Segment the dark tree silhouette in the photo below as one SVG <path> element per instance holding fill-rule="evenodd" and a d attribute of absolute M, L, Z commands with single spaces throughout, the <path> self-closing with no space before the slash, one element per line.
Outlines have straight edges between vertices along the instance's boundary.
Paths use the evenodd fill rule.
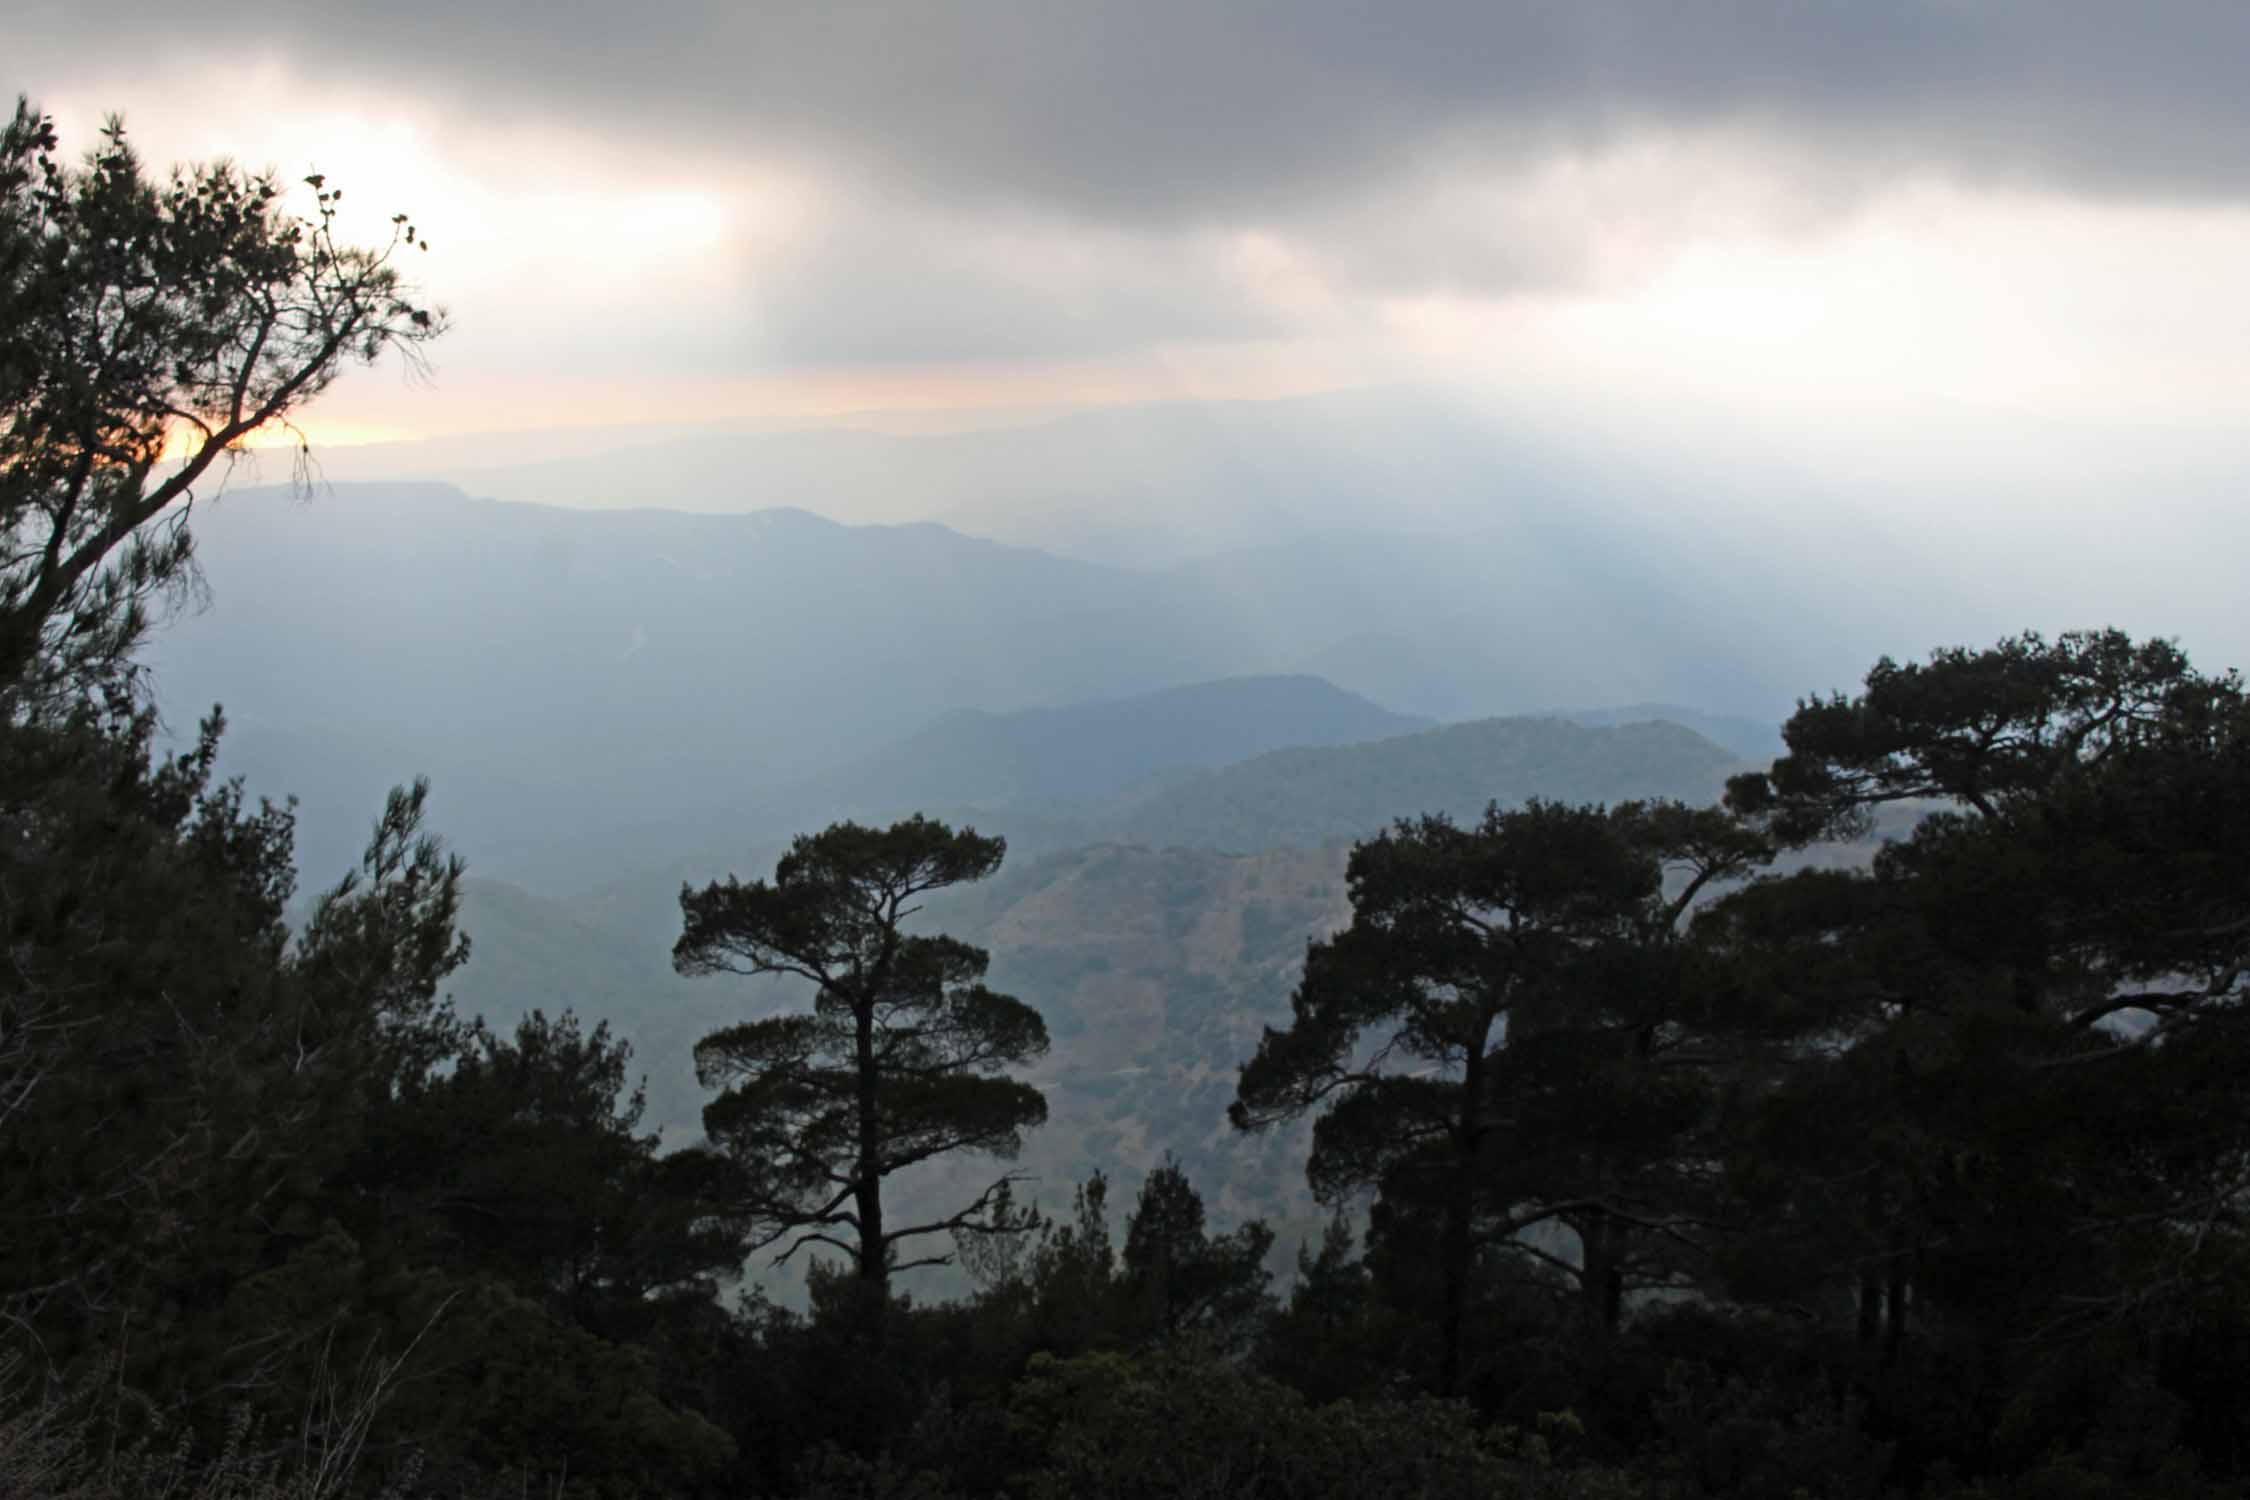
<path fill-rule="evenodd" d="M 1228 1235 L 1213 1236 L 1206 1230 L 1204 1202 L 1175 1157 L 1170 1155 L 1149 1174 L 1129 1218 L 1123 1253 L 1124 1287 L 1133 1315 L 1146 1335 L 1163 1341 L 1194 1331 L 1205 1334 L 1222 1347 L 1244 1346 L 1270 1305 L 1264 1261 L 1275 1237 L 1264 1221 L 1252 1220 Z"/>
<path fill-rule="evenodd" d="M 685 926 L 673 954 L 680 973 L 793 974 L 817 986 L 811 1011 L 731 1026 L 706 1037 L 695 1050 L 700 1080 L 723 1091 L 705 1110 L 706 1130 L 744 1172 L 738 1208 L 756 1227 L 755 1247 L 788 1240 L 781 1258 L 810 1243 L 833 1246 L 851 1257 L 862 1285 L 884 1295 L 893 1271 L 951 1261 L 945 1252 L 900 1260 L 900 1246 L 926 1236 L 997 1231 L 1000 1178 L 963 1209 L 939 1219 L 896 1227 L 886 1221 L 882 1185 L 897 1172 L 959 1152 L 1013 1158 L 1027 1129 L 1044 1122 L 1047 1107 L 1037 1088 L 998 1075 L 1046 1052 L 1047 1028 L 1033 1008 L 983 985 L 987 953 L 950 937 L 911 935 L 901 930 L 926 892 L 991 875 L 1001 862 L 1006 843 L 918 816 L 881 830 L 846 822 L 796 840 L 770 882 L 729 880 L 680 894 Z"/>
<path fill-rule="evenodd" d="M 1777 1302 L 1847 1285 L 1860 1338 L 1894 1359 L 1917 1321 L 1991 1342 L 2132 1322 L 2145 1327 L 2240 1254 L 2243 1007 L 2250 952 L 2250 705 L 2237 675 L 2199 673 L 2175 644 L 2108 631 L 2010 637 L 1985 650 L 1942 649 L 1924 663 L 1877 662 L 1859 695 L 1805 700 L 1784 729 L 1789 752 L 1767 772 L 1734 779 L 1728 800 L 1791 842 L 1852 830 L 1881 802 L 1923 802 L 1927 814 L 1863 871 L 1808 872 L 1738 891 L 1711 914 L 1706 936 L 1732 949 L 1764 1010 L 1795 1019 L 1804 1044 L 1788 1084 L 1764 1102 L 1749 1177 L 1761 1194 L 1762 1279 Z"/>
<path fill-rule="evenodd" d="M 425 245 L 405 215 L 396 216 L 389 244 L 371 250 L 340 241 L 335 222 L 340 191 L 311 176 L 316 208 L 309 221 L 286 211 L 281 184 L 222 163 L 176 169 L 165 183 L 149 180 L 115 119 L 82 169 L 58 165 L 54 123 L 21 101 L 0 134 L 0 685 L 17 710 L 130 675 L 129 654 L 148 628 L 148 601 L 191 580 L 192 544 L 183 522 L 199 485 L 251 434 L 287 423 L 350 363 L 372 363 L 394 348 L 411 360 L 444 329 L 443 313 L 418 303 L 393 262 L 399 249 Z"/>
<path fill-rule="evenodd" d="M 1764 842 L 1719 813 L 1667 804 L 1577 807 L 1535 802 L 1513 812 L 1492 807 L 1474 828 L 1429 816 L 1356 846 L 1347 870 L 1354 921 L 1341 934 L 1310 946 L 1287 1029 L 1269 1029 L 1241 1074 L 1232 1120 L 1251 1130 L 1321 1108 L 1308 1173 L 1317 1194 L 1331 1202 L 1365 1186 L 1437 1223 L 1440 1294 L 1439 1389 L 1459 1389 L 1470 1282 L 1480 1246 L 1508 1246 L 1557 1265 L 1583 1282 L 1598 1327 L 1614 1322 L 1629 1230 L 1679 1228 L 1652 1197 L 1673 1187 L 1675 1174 L 1654 1170 L 1695 1115 L 1675 1084 L 1657 1082 L 1660 1054 L 1692 1055 L 1671 967 L 1648 959 L 1669 946 L 1686 910 L 1711 882 L 1736 875 L 1763 856 Z M 1517 1236 L 1551 1220 L 1576 1230 L 1583 1250 L 1576 1267 L 1541 1255 Z M 1580 1110 L 1597 1100 L 1615 1112 L 1593 1129 Z"/>
<path fill-rule="evenodd" d="M 2135 644 L 2123 631 L 2068 631 L 2051 643 L 2035 632 L 2007 638 L 1987 649 L 1950 648 L 1934 651 L 1926 664 L 1881 658 L 1868 672 L 1862 694 L 1804 698 L 1783 729 L 1788 752 L 1765 771 L 1733 777 L 1728 786 L 1728 805 L 1767 824 L 1776 835 L 1793 844 L 1866 831 L 1867 811 L 1884 803 L 1922 799 L 1958 805 L 1988 818 L 2045 793 L 2073 774 L 2177 733 L 2181 721 L 2241 699 L 2237 680 L 2198 673 L 2178 646 L 2160 639 Z"/>

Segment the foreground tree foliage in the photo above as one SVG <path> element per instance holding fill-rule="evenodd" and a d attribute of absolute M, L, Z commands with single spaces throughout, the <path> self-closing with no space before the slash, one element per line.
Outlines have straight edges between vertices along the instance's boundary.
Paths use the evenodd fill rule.
<path fill-rule="evenodd" d="M 0 1488 L 12 1495 L 338 1495 L 420 1475 L 441 1492 L 570 1473 L 582 1492 L 679 1494 L 730 1460 L 728 1435 L 669 1403 L 659 1347 L 703 1339 L 716 1312 L 708 1277 L 737 1258 L 710 1230 L 699 1162 L 656 1158 L 618 1098 L 624 1060 L 605 1040 L 536 1019 L 509 1044 L 454 1017 L 441 988 L 468 951 L 457 925 L 462 868 L 423 827 L 424 785 L 392 793 L 360 867 L 299 913 L 289 813 L 214 775 L 223 725 L 215 711 L 190 749 L 165 754 L 132 657 L 158 597 L 192 582 L 187 504 L 252 431 L 287 420 L 347 363 L 415 349 L 441 329 L 389 264 L 415 233 L 401 219 L 388 249 L 353 249 L 335 235 L 335 192 L 317 180 L 314 219 L 290 216 L 277 184 L 214 165 L 151 184 L 114 124 L 83 169 L 60 166 L 52 124 L 23 104 L 0 136 L 0 585 L 0 1313 Z M 573 1170 L 566 1181 L 523 1181 L 532 1162 Z M 492 1148 L 514 1152 L 515 1179 L 493 1181 Z"/>
<path fill-rule="evenodd" d="M 1369 1497 L 1552 1500 L 1626 1500 L 1638 1492 L 1627 1476 L 1559 1465 L 1545 1438 L 1481 1424 L 1468 1407 L 1427 1397 L 1313 1405 L 1286 1384 L 1244 1371 L 1192 1349 L 1136 1357 L 1098 1353 L 1069 1361 L 1036 1358 L 1015 1391 L 1012 1415 L 1035 1436 L 1042 1464 L 1019 1479 L 1015 1492 L 1034 1497 L 1238 1497 Z"/>
<path fill-rule="evenodd" d="M 1735 877 L 1766 856 L 1764 841 L 1718 814 L 1665 804 L 1582 809 L 1535 802 L 1517 811 L 1492 808 L 1474 829 L 1429 816 L 1356 847 L 1348 870 L 1354 922 L 1337 937 L 1311 945 L 1289 1028 L 1269 1031 L 1243 1072 L 1233 1122 L 1253 1130 L 1320 1108 L 1309 1174 L 1317 1192 L 1331 1201 L 1368 1187 L 1380 1192 L 1386 1223 L 1435 1243 L 1439 1390 L 1461 1388 L 1472 1281 L 1481 1252 L 1520 1255 L 1575 1280 L 1587 1323 L 1603 1333 L 1616 1326 L 1628 1286 L 1672 1283 L 1674 1246 L 1694 1247 L 1702 1190 L 1698 1136 L 1709 1114 L 1695 1072 L 1704 1040 L 1678 944 L 1684 913 L 1711 883 Z M 1526 1233 L 1553 1222 L 1577 1237 L 1575 1262 L 1541 1247 Z"/>
<path fill-rule="evenodd" d="M 192 1314 L 286 1243 L 308 1241 L 320 1228 L 311 1188 L 335 1167 L 340 1121 L 449 1049 L 454 1024 L 435 991 L 465 952 L 452 931 L 460 870 L 417 839 L 422 790 L 396 797 L 378 828 L 364 879 L 345 882 L 321 902 L 322 920 L 292 942 L 282 912 L 294 886 L 287 811 L 244 808 L 240 787 L 211 780 L 220 724 L 211 720 L 194 751 L 157 760 L 146 713 L 106 721 L 89 712 L 60 728 L 0 728 L 1 887 L 15 979 L 0 1002 L 0 1085 L 8 1104 L 0 1151 L 0 1208 L 13 1226 L 0 1267 L 0 1313 L 34 1330 L 59 1369 L 102 1356 L 128 1321 L 150 1332 L 149 1358 L 164 1350 L 163 1320 Z M 227 1378 L 257 1383 L 256 1359 Z"/>
<path fill-rule="evenodd" d="M 370 364 L 394 352 L 411 360 L 444 329 L 443 313 L 420 303 L 395 264 L 399 250 L 425 243 L 403 213 L 388 244 L 368 249 L 343 242 L 335 224 L 340 191 L 313 176 L 314 217 L 290 213 L 281 183 L 220 163 L 178 169 L 165 181 L 151 181 L 115 120 L 82 167 L 63 166 L 54 122 L 22 100 L 0 133 L 0 537 L 0 681 L 11 713 L 120 679 L 149 623 L 149 601 L 189 583 L 193 546 L 184 519 L 201 483 L 220 475 L 244 438 L 288 422 L 350 363 Z"/>
<path fill-rule="evenodd" d="M 631 1047 L 612 1039 L 605 1023 L 588 1032 L 572 1014 L 551 1018 L 536 1010 L 505 1037 L 478 1021 L 467 1033 L 444 1073 L 414 1078 L 371 1113 L 362 1147 L 347 1168 L 347 1181 L 395 1225 L 415 1259 L 495 1276 L 587 1332 L 622 1341 L 644 1338 L 681 1304 L 707 1303 L 743 1258 L 742 1239 L 714 1214 L 734 1178 L 724 1161 L 701 1148 L 659 1154 L 657 1136 L 640 1132 L 644 1091 L 628 1082 Z"/>
<path fill-rule="evenodd" d="M 695 1049 L 699 1079 L 724 1091 L 705 1111 L 706 1129 L 742 1172 L 736 1211 L 752 1224 L 756 1248 L 787 1240 L 781 1259 L 808 1245 L 830 1245 L 849 1256 L 860 1281 L 880 1303 L 894 1271 L 949 1262 L 949 1252 L 901 1253 L 915 1239 L 1008 1230 L 993 1214 L 1004 1176 L 950 1216 L 896 1227 L 884 1217 L 883 1183 L 900 1172 L 959 1153 L 1012 1158 L 1026 1130 L 1044 1122 L 1047 1106 L 1037 1088 L 999 1075 L 1046 1053 L 1048 1034 L 1036 1010 L 982 984 L 988 954 L 956 939 L 904 932 L 928 892 L 987 877 L 1000 866 L 1006 843 L 917 816 L 882 830 L 846 823 L 797 839 L 770 881 L 726 881 L 680 894 L 685 927 L 673 956 L 683 974 L 789 975 L 815 985 L 811 1013 L 747 1022 L 707 1036 Z"/>
<path fill-rule="evenodd" d="M 284 919 L 294 882 L 286 810 L 245 807 L 240 786 L 214 781 L 215 720 L 192 752 L 154 756 L 146 713 L 108 722 L 90 714 L 64 725 L 0 725 L 0 909 L 12 962 L 0 999 L 0 1220 L 0 1326 L 26 1402 L 77 1401 L 75 1423 L 99 1452 L 190 1449 L 259 1467 L 281 1462 L 315 1406 L 354 1431 L 370 1482 L 410 1460 L 428 1474 L 560 1472 L 623 1495 L 653 1472 L 686 1480 L 726 1461 L 727 1435 L 665 1403 L 652 1352 L 668 1340 L 698 1337 L 714 1293 L 709 1277 L 736 1264 L 738 1247 L 712 1231 L 697 1157 L 658 1158 L 615 1107 L 622 1061 L 603 1040 L 535 1019 L 509 1044 L 454 1019 L 440 988 L 467 949 L 455 926 L 461 868 L 420 830 L 422 788 L 396 794 L 376 827 L 363 869 L 322 898 L 294 933 Z"/>
<path fill-rule="evenodd" d="M 1248 1347 L 1267 1311 L 1265 1258 L 1275 1238 L 1264 1222 L 1252 1221 L 1225 1235 L 1213 1236 L 1206 1228 L 1204 1201 L 1175 1159 L 1168 1158 L 1148 1175 L 1128 1223 L 1122 1258 L 1123 1284 L 1132 1320 L 1153 1342 L 1171 1342 L 1193 1333 L 1220 1349 L 1240 1350 Z"/>
<path fill-rule="evenodd" d="M 1711 936 L 1739 957 L 1745 985 L 1769 1008 L 1803 1016 L 1808 1045 L 1746 1123 L 1741 1183 L 1760 1213 L 1743 1249 L 1749 1294 L 1825 1307 L 1890 1369 L 1951 1367 L 1964 1422 L 1986 1426 L 2015 1461 L 2079 1437 L 2137 1389 L 2140 1469 L 2175 1460 L 2238 1468 L 2250 1431 L 2192 1370 L 2243 1328 L 2244 1050 L 2242 983 L 2249 931 L 2250 710 L 2237 677 L 2200 675 L 2174 647 L 2108 633 L 2010 639 L 1985 652 L 1942 652 L 1922 667 L 1878 663 L 1861 698 L 1808 702 L 1786 729 L 1791 755 L 1729 789 L 1734 806 L 1796 840 L 1849 824 L 1886 799 L 1921 798 L 1936 809 L 1862 872 L 1802 876 L 1745 890 L 1712 916 Z"/>

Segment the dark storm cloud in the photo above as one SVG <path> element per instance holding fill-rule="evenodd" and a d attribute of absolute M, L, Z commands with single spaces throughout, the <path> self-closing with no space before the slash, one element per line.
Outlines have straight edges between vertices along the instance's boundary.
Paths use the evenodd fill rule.
<path fill-rule="evenodd" d="M 887 192 L 979 204 L 1012 203 L 1081 221 L 1160 227 L 1293 216 L 1411 171 L 1507 164 L 1673 128 L 1728 128 L 1808 156 L 2109 194 L 2230 197 L 2250 186 L 2250 112 L 2239 102 L 2250 9 L 2234 0 L 2126 4 L 2113 0 L 1768 0 L 1694 6 L 1674 0 L 993 0 L 724 4 L 443 3 L 439 0 L 224 0 L 200 5 L 95 3 L 41 6 L 13 26 L 12 49 L 40 69 L 103 60 L 124 36 L 144 57 L 205 48 L 219 58 L 277 48 L 310 73 L 436 94 L 463 118 L 555 119 L 645 144 L 651 155 L 788 153 Z"/>

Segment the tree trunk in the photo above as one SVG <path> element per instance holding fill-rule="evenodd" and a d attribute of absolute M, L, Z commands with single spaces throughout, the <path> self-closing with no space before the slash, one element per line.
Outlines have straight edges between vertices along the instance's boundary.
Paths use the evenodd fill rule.
<path fill-rule="evenodd" d="M 1438 1394 L 1448 1397 L 1458 1394 L 1461 1381 L 1462 1349 L 1469 1274 L 1472 1257 L 1468 1179 L 1465 1172 L 1449 1192 L 1440 1245 L 1442 1292 L 1440 1366 L 1438 1380 Z"/>
<path fill-rule="evenodd" d="M 1899 1354 L 1907 1329 L 1910 1280 L 1905 1252 L 1897 1252 L 1891 1259 L 1888 1275 L 1886 1318 L 1883 1358 L 1886 1364 L 1894 1362 Z"/>
<path fill-rule="evenodd" d="M 1579 1287 L 1581 1311 L 1589 1333 L 1598 1342 L 1606 1341 L 1620 1323 L 1622 1305 L 1622 1273 L 1616 1263 L 1615 1228 L 1598 1209 L 1576 1220 L 1573 1225 L 1580 1238 L 1581 1256 Z"/>
<path fill-rule="evenodd" d="M 1862 1267 L 1860 1278 L 1857 1338 L 1860 1349 L 1869 1350 L 1875 1346 L 1882 1329 L 1886 1300 L 1886 1290 L 1880 1265 L 1870 1262 Z M 1865 1212 L 1868 1229 L 1874 1231 L 1886 1222 L 1880 1171 L 1870 1171 L 1867 1178 Z"/>
<path fill-rule="evenodd" d="M 1483 1048 L 1481 1033 L 1465 1056 L 1461 1112 L 1454 1131 L 1456 1152 L 1452 1180 L 1448 1185 L 1440 1248 L 1442 1293 L 1440 1365 L 1438 1375 L 1438 1394 L 1447 1397 L 1458 1395 L 1462 1379 L 1464 1329 L 1473 1256 L 1472 1221 L 1479 1140 L 1480 1095 Z"/>
<path fill-rule="evenodd" d="M 859 1220 L 859 1253 L 858 1276 L 876 1306 L 887 1301 L 888 1258 L 881 1198 L 880 1147 L 881 1143 L 874 1048 L 872 1003 L 856 1006 L 856 1035 L 858 1149 L 856 1166 L 855 1211 Z"/>

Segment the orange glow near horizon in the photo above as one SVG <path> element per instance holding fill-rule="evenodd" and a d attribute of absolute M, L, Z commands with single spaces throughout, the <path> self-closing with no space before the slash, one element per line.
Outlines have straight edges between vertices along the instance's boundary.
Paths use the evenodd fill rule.
<path fill-rule="evenodd" d="M 294 423 L 270 423 L 250 433 L 236 445 L 240 451 L 255 453 L 293 450 L 302 446 L 314 449 L 415 440 L 421 434 L 389 424 L 312 416 Z M 167 433 L 160 462 L 179 463 L 200 450 L 204 441 L 202 434 L 186 423 L 174 423 Z"/>
<path fill-rule="evenodd" d="M 1182 400 L 1259 400 L 1304 396 L 1369 384 L 1384 374 L 1342 351 L 1307 345 L 1172 348 L 1129 360 L 843 369 L 733 378 L 579 379 L 544 377 L 505 382 L 492 377 L 450 388 L 441 370 L 435 382 L 411 387 L 346 380 L 299 424 L 312 447 L 432 440 L 501 432 L 524 433 L 642 426 L 891 424 L 926 429 L 1014 410 L 1100 407 Z M 283 432 L 265 446 L 293 445 L 295 437 Z"/>

